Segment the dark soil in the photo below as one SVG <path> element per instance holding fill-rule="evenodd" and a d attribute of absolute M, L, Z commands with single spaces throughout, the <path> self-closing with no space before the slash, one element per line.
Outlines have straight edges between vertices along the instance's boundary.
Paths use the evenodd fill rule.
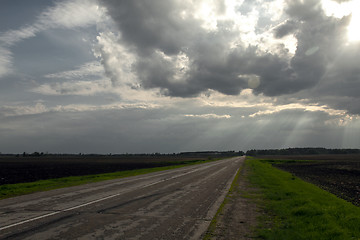
<path fill-rule="evenodd" d="M 314 184 L 336 195 L 341 198 L 350 202 L 357 206 L 360 206 L 360 155 L 313 155 L 311 156 L 272 156 L 271 159 L 292 159 L 313 160 L 309 162 L 295 162 L 279 164 L 274 164 L 274 166 L 287 171 L 304 180 Z M 268 155 L 266 158 L 270 158 Z"/>
<path fill-rule="evenodd" d="M 30 156 L 26 157 L 18 157 L 12 156 L 0 157 L 0 185 L 17 183 L 30 182 L 46 179 L 94 174 L 105 173 L 128 170 L 166 166 L 171 165 L 182 164 L 189 161 L 205 160 L 205 158 L 188 158 L 176 156 L 131 156 L 127 157 L 107 156 L 84 156 L 48 156 L 34 157 Z"/>

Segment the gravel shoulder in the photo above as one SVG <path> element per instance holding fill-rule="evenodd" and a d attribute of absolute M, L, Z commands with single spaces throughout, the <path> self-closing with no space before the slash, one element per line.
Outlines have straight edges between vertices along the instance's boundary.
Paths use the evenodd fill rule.
<path fill-rule="evenodd" d="M 258 217 L 260 216 L 261 212 L 256 203 L 256 195 L 258 195 L 258 190 L 251 185 L 248 180 L 249 170 L 245 163 L 242 168 L 239 170 L 238 177 L 234 179 L 233 186 L 226 198 L 222 206 L 219 210 L 213 221 L 213 225 L 208 228 L 208 233 L 204 239 L 229 240 L 235 239 L 238 240 L 244 240 L 257 238 L 254 230 L 258 223 Z"/>

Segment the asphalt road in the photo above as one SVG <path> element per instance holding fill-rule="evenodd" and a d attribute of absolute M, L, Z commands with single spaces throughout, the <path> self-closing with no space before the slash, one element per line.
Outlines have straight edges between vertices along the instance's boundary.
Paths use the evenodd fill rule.
<path fill-rule="evenodd" d="M 243 157 L 229 159 L 132 177 L 125 178 L 38 193 L 7 199 L 0 201 L 0 239 L 147 239 L 200 239 L 224 198 L 237 171 L 243 162 Z"/>

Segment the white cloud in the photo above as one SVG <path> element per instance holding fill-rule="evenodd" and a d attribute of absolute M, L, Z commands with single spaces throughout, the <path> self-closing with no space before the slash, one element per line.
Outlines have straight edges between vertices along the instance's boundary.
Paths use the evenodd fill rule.
<path fill-rule="evenodd" d="M 97 61 L 93 61 L 84 64 L 78 67 L 77 69 L 73 70 L 56 73 L 45 75 L 46 78 L 69 79 L 82 79 L 91 76 L 103 76 L 104 74 L 104 70 L 101 64 Z"/>
<path fill-rule="evenodd" d="M 352 125 L 355 123 L 359 123 L 360 118 L 359 116 L 349 115 L 345 114 L 347 115 L 342 115 L 337 117 L 337 118 L 330 119 L 324 122 L 326 125 L 333 126 L 345 126 Z"/>
<path fill-rule="evenodd" d="M 50 28 L 63 27 L 67 28 L 86 27 L 90 25 L 96 24 L 100 19 L 103 13 L 104 9 L 100 7 L 94 0 L 77 0 L 75 1 L 69 0 L 67 1 L 57 2 L 54 6 L 49 8 L 45 11 L 38 17 L 38 21 L 37 25 L 43 26 L 43 28 Z"/>
<path fill-rule="evenodd" d="M 337 18 L 341 18 L 350 14 L 353 10 L 355 1 L 351 1 L 345 2 L 340 3 L 333 0 L 322 0 L 321 3 L 326 15 L 329 16 L 333 16 Z"/>
<path fill-rule="evenodd" d="M 97 37 L 97 44 L 95 47 L 94 52 L 95 56 L 100 58 L 105 71 L 106 76 L 110 78 L 114 86 L 137 85 L 137 81 L 135 76 L 132 70 L 132 65 L 135 61 L 135 56 L 124 46 L 119 42 L 121 37 L 115 34 L 109 29 L 104 29 Z"/>
<path fill-rule="evenodd" d="M 256 112 L 256 113 L 249 115 L 249 117 L 254 117 L 264 115 L 271 115 L 285 110 L 300 109 L 309 112 L 324 112 L 330 115 L 331 116 L 342 116 L 346 115 L 346 111 L 330 109 L 326 106 L 308 105 L 304 105 L 300 103 L 291 103 L 293 104 L 277 105 L 276 105 L 269 107 L 269 109 Z"/>
<path fill-rule="evenodd" d="M 60 105 L 57 106 L 49 109 L 49 111 L 62 112 L 90 112 L 94 111 L 111 110 L 132 109 L 155 109 L 159 107 L 158 105 L 142 103 L 134 104 L 114 103 L 113 104 L 101 105 L 80 104 Z"/>
<path fill-rule="evenodd" d="M 11 105 L 4 105 L 0 107 L 0 116 L 11 117 L 17 116 L 36 115 L 45 113 L 58 112 L 71 112 L 75 113 L 100 111 L 107 110 L 135 109 L 156 109 L 160 107 L 154 104 L 148 103 L 140 103 L 136 104 L 126 103 L 115 103 L 103 105 L 79 104 L 58 105 L 53 107 L 46 106 L 41 100 L 31 105 L 23 103 L 19 103 Z"/>
<path fill-rule="evenodd" d="M 12 72 L 12 53 L 8 49 L 0 47 L 0 77 L 4 76 Z"/>
<path fill-rule="evenodd" d="M 6 116 L 4 117 L 19 116 L 28 115 L 39 114 L 43 113 L 48 112 L 48 108 L 41 102 L 38 102 L 34 104 L 36 105 L 24 105 L 20 104 L 14 105 L 4 105 L 0 107 L 0 114 Z"/>
<path fill-rule="evenodd" d="M 273 107 L 277 99 L 275 99 L 261 95 L 254 95 L 253 90 L 249 89 L 244 89 L 246 90 L 242 90 L 240 94 L 236 96 L 229 96 L 212 90 L 207 93 L 202 95 L 198 98 L 203 106 L 208 106 L 220 108 L 247 108 L 260 109 Z"/>
<path fill-rule="evenodd" d="M 104 79 L 89 81 L 71 81 L 55 83 L 46 83 L 39 86 L 30 90 L 32 92 L 41 94 L 46 95 L 71 95 L 90 96 L 105 92 L 111 92 L 112 90 L 111 84 L 108 80 Z"/>
<path fill-rule="evenodd" d="M 263 10 L 268 13 L 271 19 L 271 21 L 275 22 L 281 20 L 283 17 L 283 12 L 285 3 L 284 0 L 275 0 L 271 1 L 263 2 L 260 4 Z"/>
<path fill-rule="evenodd" d="M 4 46 L 9 47 L 13 45 L 22 40 L 36 36 L 36 35 L 40 30 L 41 32 L 41 28 L 35 24 L 35 25 L 23 27 L 19 29 L 7 31 L 0 35 L 0 44 L 2 44 Z"/>
<path fill-rule="evenodd" d="M 101 17 L 104 13 L 104 9 L 98 6 L 97 2 L 94 0 L 79 0 L 73 1 L 70 0 L 66 1 L 62 1 L 56 2 L 54 6 L 46 9 L 38 16 L 34 23 L 20 28 L 7 31 L 0 34 L 0 77 L 4 76 L 7 73 L 11 72 L 12 62 L 12 54 L 9 48 L 19 42 L 29 38 L 34 37 L 40 32 L 53 28 L 74 28 L 87 27 L 94 25 L 102 19 Z"/>
<path fill-rule="evenodd" d="M 187 114 L 183 116 L 187 117 L 196 118 L 213 119 L 227 119 L 231 118 L 231 115 L 221 115 L 215 114 L 211 113 L 213 114 Z"/>
<path fill-rule="evenodd" d="M 7 31 L 0 35 L 0 43 L 6 46 L 11 46 L 22 40 L 32 37 L 36 36 L 36 34 L 42 31 L 52 28 L 68 28 L 87 27 L 95 24 L 100 20 L 102 15 L 104 11 L 103 8 L 99 7 L 94 0 L 79 0 L 73 1 L 67 0 L 69 1 L 62 1 L 56 2 L 54 6 L 46 9 L 39 15 L 34 23 L 26 26 L 19 29 Z"/>

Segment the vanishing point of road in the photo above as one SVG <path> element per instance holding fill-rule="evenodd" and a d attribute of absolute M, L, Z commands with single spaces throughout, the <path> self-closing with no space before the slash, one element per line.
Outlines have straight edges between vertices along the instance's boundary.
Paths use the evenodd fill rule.
<path fill-rule="evenodd" d="M 0 239 L 124 239 L 201 239 L 209 224 L 223 200 L 239 167 L 243 164 L 244 156 L 234 158 L 142 175 L 130 177 L 37 193 L 6 199 L 0 201 Z"/>

